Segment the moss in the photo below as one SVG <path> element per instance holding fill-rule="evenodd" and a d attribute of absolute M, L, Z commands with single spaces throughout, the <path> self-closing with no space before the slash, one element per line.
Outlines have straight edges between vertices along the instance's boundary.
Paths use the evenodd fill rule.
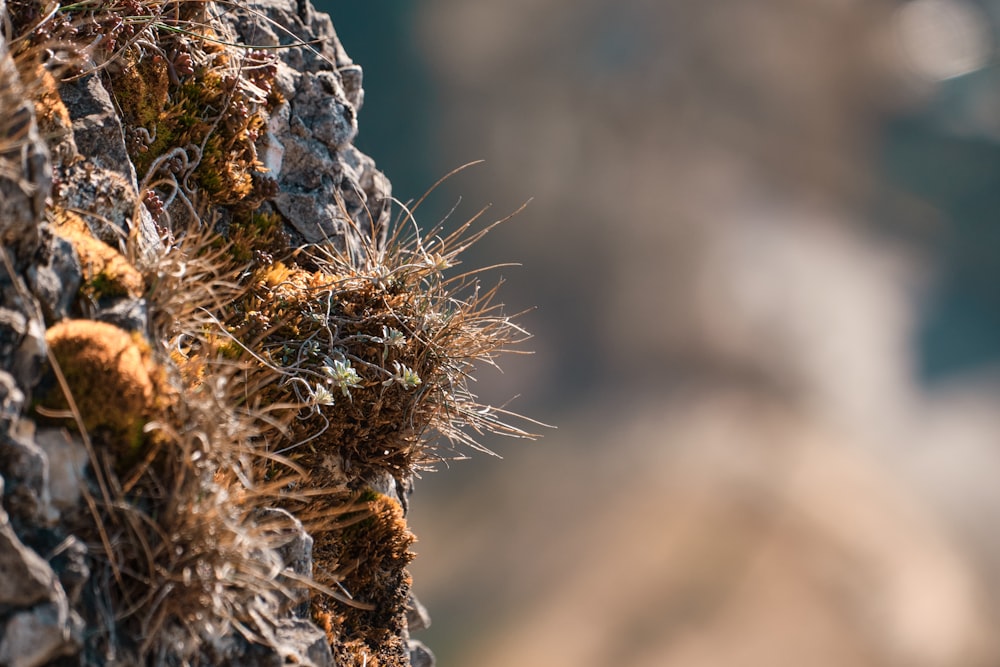
<path fill-rule="evenodd" d="M 263 258 L 267 263 L 271 258 L 288 253 L 289 240 L 282 217 L 276 212 L 263 210 L 252 212 L 241 212 L 235 216 L 228 230 L 229 251 L 233 259 L 239 263 L 248 263 L 258 257 Z"/>
<path fill-rule="evenodd" d="M 102 299 L 118 297 L 130 297 L 135 298 L 141 296 L 145 288 L 142 276 L 121 253 L 91 235 L 88 226 L 78 214 L 57 207 L 52 212 L 55 233 L 71 242 L 79 256 L 82 273 L 81 295 L 99 303 Z"/>
<path fill-rule="evenodd" d="M 46 341 L 65 379 L 83 424 L 91 436 L 105 444 L 118 461 L 132 460 L 143 444 L 143 428 L 157 411 L 156 369 L 150 358 L 150 349 L 142 340 L 110 324 L 87 320 L 68 320 L 55 325 L 46 332 Z M 52 381 L 51 388 L 39 401 L 43 413 L 69 410 L 69 404 L 60 385 Z"/>
<path fill-rule="evenodd" d="M 145 175 L 157 159 L 174 148 L 198 147 L 197 154 L 188 154 L 194 172 L 190 174 L 205 205 L 238 206 L 255 194 L 255 175 L 264 173 L 263 166 L 257 158 L 254 144 L 266 126 L 269 100 L 252 98 L 240 83 L 239 64 L 230 52 L 206 42 L 163 39 L 161 49 L 174 49 L 190 68 L 183 78 L 170 79 L 171 67 L 177 78 L 177 67 L 157 55 L 138 57 L 138 49 L 128 49 L 122 72 L 109 81 L 131 134 L 128 143 L 130 153 L 139 175 Z M 193 66 L 189 50 L 199 50 L 198 67 Z"/>
<path fill-rule="evenodd" d="M 330 453 L 342 456 L 348 469 L 363 477 L 370 473 L 386 472 L 399 477 L 407 475 L 422 455 L 417 441 L 431 419 L 432 405 L 423 400 L 429 395 L 418 387 L 423 376 L 433 377 L 435 360 L 418 334 L 422 325 L 412 294 L 387 292 L 386 286 L 364 278 L 303 269 L 276 262 L 257 271 L 248 294 L 234 305 L 233 330 L 254 349 L 258 356 L 308 382 L 308 391 L 298 381 L 270 385 L 267 398 L 271 403 L 306 403 L 290 427 L 289 437 L 293 443 L 313 436 L 313 448 L 297 450 L 293 457 L 307 467 Z M 395 380 L 405 368 L 415 381 L 408 386 Z"/>
<path fill-rule="evenodd" d="M 129 128 L 145 128 L 151 132 L 154 128 L 159 129 L 157 125 L 168 103 L 170 82 L 167 62 L 161 57 L 142 57 L 139 47 L 129 47 L 122 54 L 122 66 L 116 69 L 112 81 L 116 99 L 121 110 L 124 125 Z"/>
<path fill-rule="evenodd" d="M 331 539 L 318 541 L 314 556 L 317 572 L 332 571 L 339 567 L 347 571 L 340 583 L 356 600 L 371 604 L 373 609 L 360 609 L 328 597 L 318 598 L 313 602 L 313 616 L 326 631 L 339 665 L 377 664 L 386 667 L 402 667 L 408 665 L 408 649 L 402 639 L 406 626 L 406 606 L 411 580 L 406 568 L 415 555 L 409 550 L 415 539 L 408 528 L 399 502 L 367 488 L 362 497 L 367 498 L 368 517 L 344 528 Z"/>

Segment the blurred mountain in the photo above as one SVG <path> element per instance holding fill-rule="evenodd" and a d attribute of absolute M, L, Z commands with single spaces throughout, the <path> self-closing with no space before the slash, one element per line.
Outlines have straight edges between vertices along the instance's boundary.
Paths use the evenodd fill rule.
<path fill-rule="evenodd" d="M 997 392 L 993 375 L 1000 346 L 997 300 L 996 143 L 1000 106 L 991 54 L 999 3 L 952 0 L 761 0 L 727 3 L 577 0 L 432 0 L 331 9 L 346 47 L 365 68 L 367 99 L 359 142 L 411 196 L 463 162 L 485 157 L 487 164 L 453 178 L 418 219 L 434 223 L 462 195 L 455 220 L 492 200 L 497 218 L 533 196 L 528 208 L 469 252 L 467 267 L 517 261 L 524 266 L 499 270 L 510 312 L 538 306 L 524 317 L 536 355 L 506 359 L 502 376 L 484 378 L 480 392 L 496 402 L 521 394 L 511 407 L 560 427 L 535 445 L 487 443 L 506 457 L 503 462 L 477 457 L 419 480 L 411 517 L 420 537 L 415 583 L 436 621 L 427 638 L 447 665 L 989 665 L 1000 659 L 994 632 L 1000 544 L 993 528 L 1000 516 Z"/>

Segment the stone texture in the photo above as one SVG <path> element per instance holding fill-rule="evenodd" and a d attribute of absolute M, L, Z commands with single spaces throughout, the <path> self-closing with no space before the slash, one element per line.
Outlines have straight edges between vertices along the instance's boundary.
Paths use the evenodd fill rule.
<path fill-rule="evenodd" d="M 89 462 L 87 451 L 78 437 L 72 436 L 64 429 L 40 429 L 35 436 L 35 442 L 44 454 L 48 470 L 48 485 L 49 497 L 54 508 L 58 510 L 65 510 L 77 506 L 81 499 L 81 486 L 85 477 L 85 469 Z"/>
<path fill-rule="evenodd" d="M 55 575 L 47 563 L 32 550 L 25 546 L 16 535 L 4 510 L 0 508 L 0 611 L 27 607 L 49 599 L 58 585 Z M 0 664 L 9 664 L 9 660 L 4 661 L 2 648 L 0 650 Z"/>
<path fill-rule="evenodd" d="M 89 164 L 116 172 L 133 185 L 133 191 L 136 186 L 136 175 L 127 152 L 122 124 L 110 95 L 97 74 L 91 74 L 82 78 L 64 83 L 59 87 L 59 92 L 72 120 L 73 134 L 78 152 L 86 157 Z"/>
<path fill-rule="evenodd" d="M 283 571 L 292 576 L 285 577 L 291 599 L 287 600 L 297 615 L 304 618 L 309 614 L 309 591 L 300 582 L 302 578 L 312 577 L 312 569 L 313 538 L 305 530 L 301 522 L 288 511 L 278 508 L 268 508 L 258 511 L 255 518 L 258 524 L 269 533 L 269 540 L 281 561 Z"/>
<path fill-rule="evenodd" d="M 10 259 L 17 265 L 22 265 L 31 257 L 39 243 L 39 226 L 51 185 L 51 169 L 48 150 L 38 133 L 33 105 L 24 95 L 17 69 L 8 53 L 5 41 L 0 36 L 0 161 L 0 246 L 11 253 Z"/>
<path fill-rule="evenodd" d="M 388 227 L 390 183 L 375 167 L 373 161 L 350 145 L 357 131 L 357 113 L 363 98 L 361 70 L 345 54 L 327 15 L 316 12 L 307 1 L 296 6 L 277 0 L 251 2 L 248 7 L 267 16 L 267 23 L 248 11 L 237 8 L 223 16 L 233 30 L 244 42 L 266 46 L 291 45 L 298 41 L 311 41 L 313 47 L 295 46 L 279 49 L 278 88 L 286 101 L 273 115 L 260 152 L 281 188 L 273 203 L 302 243 L 315 243 L 332 240 L 357 259 L 364 252 L 351 225 L 356 224 L 361 236 L 380 246 Z"/>
<path fill-rule="evenodd" d="M 88 553 L 86 545 L 79 539 L 74 536 L 69 536 L 56 546 L 50 559 L 50 565 L 57 576 L 71 605 L 77 604 L 83 587 L 90 575 L 90 568 L 87 563 Z"/>
<path fill-rule="evenodd" d="M 409 642 L 409 658 L 411 667 L 434 667 L 436 663 L 433 653 L 420 641 L 411 639 Z"/>
<path fill-rule="evenodd" d="M 121 298 L 108 306 L 100 308 L 94 313 L 94 319 L 112 324 L 127 331 L 145 332 L 148 321 L 148 302 L 144 299 Z"/>
<path fill-rule="evenodd" d="M 132 219 L 138 204 L 135 186 L 118 171 L 105 168 L 89 161 L 80 161 L 68 166 L 60 171 L 60 183 L 56 195 L 57 202 L 65 208 L 81 212 L 91 231 L 95 237 L 114 248 L 123 248 Z"/>
<path fill-rule="evenodd" d="M 13 377 L 8 373 L 4 371 L 0 371 L 0 432 L 6 432 L 12 423 L 19 416 L 24 403 L 25 398 L 23 393 L 17 385 Z"/>
<path fill-rule="evenodd" d="M 227 635 L 203 646 L 200 664 L 222 667 L 284 667 L 291 664 L 307 667 L 335 667 L 333 656 L 325 634 L 311 622 L 293 618 L 280 621 L 265 633 L 269 646 L 249 642 L 240 635 Z"/>
<path fill-rule="evenodd" d="M 27 269 L 27 283 L 32 292 L 38 300 L 47 321 L 53 322 L 66 318 L 81 281 L 82 274 L 78 256 L 72 244 L 58 235 L 49 234 L 41 250 L 42 259 Z"/>
<path fill-rule="evenodd" d="M 16 523 L 43 526 L 50 525 L 58 516 L 52 507 L 49 491 L 49 462 L 44 452 L 35 441 L 33 435 L 33 423 L 23 420 L 7 433 L 0 436 L 0 474 L 5 480 L 7 487 L 3 498 L 4 506 L 13 516 Z"/>
<path fill-rule="evenodd" d="M 10 667 L 40 667 L 61 656 L 71 655 L 79 650 L 78 632 L 82 630 L 78 618 L 69 614 L 64 598 L 60 603 L 56 602 L 40 605 L 30 610 L 16 614 L 7 621 L 3 637 L 0 641 L 0 664 Z"/>
<path fill-rule="evenodd" d="M 428 611 L 411 591 L 407 603 L 407 623 L 409 632 L 416 632 L 431 627 L 431 619 Z"/>

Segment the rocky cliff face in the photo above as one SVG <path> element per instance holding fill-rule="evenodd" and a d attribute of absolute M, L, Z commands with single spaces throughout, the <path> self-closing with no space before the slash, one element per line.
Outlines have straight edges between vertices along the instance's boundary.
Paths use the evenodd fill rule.
<path fill-rule="evenodd" d="M 122 0 L 53 6 L 33 0 L 0 3 L 6 31 L 0 41 L 0 233 L 0 476 L 0 665 L 429 665 L 434 659 L 410 634 L 429 622 L 410 590 L 411 535 L 404 516 L 413 472 L 454 454 L 454 445 L 478 446 L 468 434 L 487 430 L 526 435 L 501 421 L 502 413 L 478 404 L 466 385 L 472 364 L 492 357 L 523 336 L 473 279 L 444 275 L 479 231 L 418 233 L 409 215 L 391 225 L 390 183 L 352 143 L 363 98 L 361 71 L 341 48 L 329 19 L 306 1 L 262 0 L 246 3 Z"/>

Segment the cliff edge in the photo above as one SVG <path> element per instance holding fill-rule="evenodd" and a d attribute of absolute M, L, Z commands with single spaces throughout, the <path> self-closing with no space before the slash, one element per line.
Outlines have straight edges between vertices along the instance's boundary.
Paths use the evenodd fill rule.
<path fill-rule="evenodd" d="M 305 0 L 234 2 L 90 0 L 60 6 L 33 0 L 0 0 L 4 28 L 0 44 L 0 403 L 0 665 L 354 665 L 370 667 L 434 664 L 431 653 L 410 635 L 430 622 L 410 590 L 411 535 L 404 516 L 414 473 L 478 445 L 474 437 L 485 430 L 526 437 L 501 411 L 479 404 L 467 384 L 474 367 L 526 337 L 472 274 L 452 272 L 461 252 L 490 229 L 472 220 L 451 231 L 418 229 L 411 208 L 393 205 L 388 179 L 352 144 L 363 99 L 362 72 L 341 47 L 329 18 Z"/>

